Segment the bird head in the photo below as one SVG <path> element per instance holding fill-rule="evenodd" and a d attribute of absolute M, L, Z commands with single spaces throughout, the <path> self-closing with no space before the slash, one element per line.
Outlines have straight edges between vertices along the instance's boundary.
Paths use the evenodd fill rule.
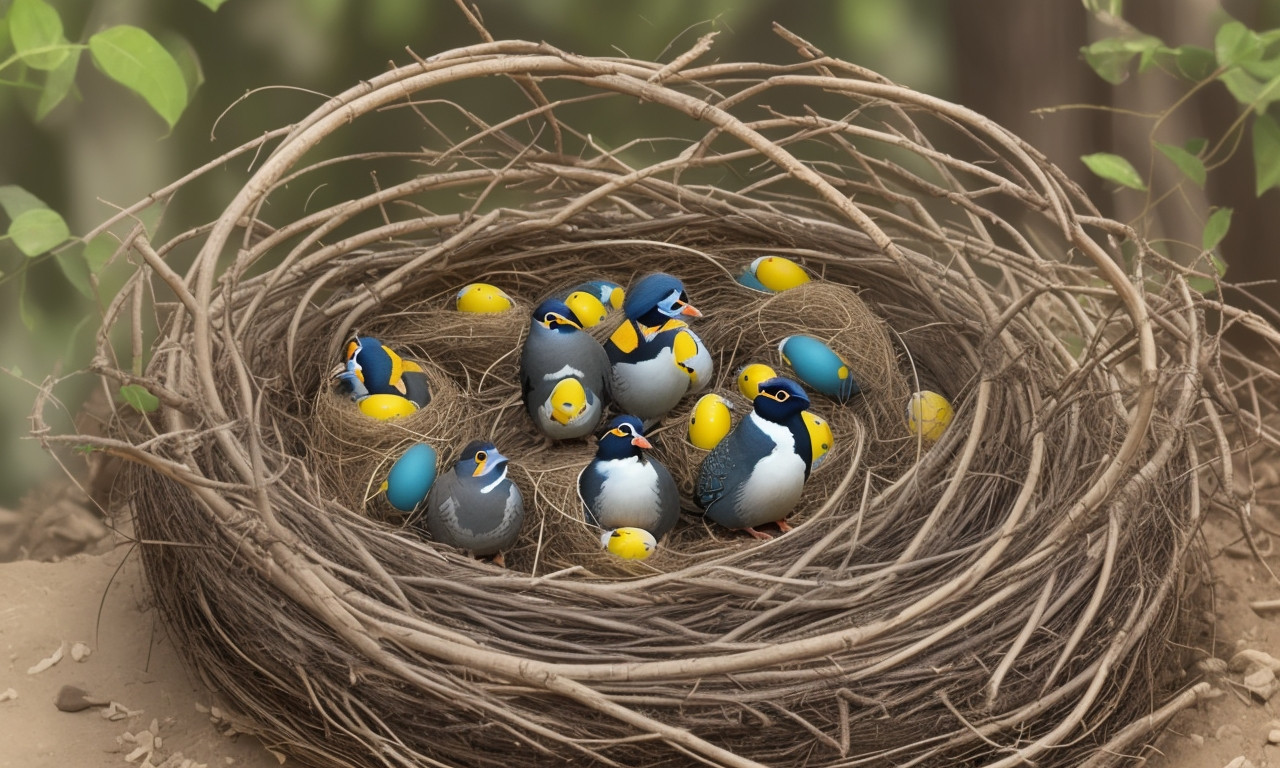
<path fill-rule="evenodd" d="M 501 454 L 493 443 L 485 441 L 476 440 L 471 442 L 464 448 L 456 466 L 459 475 L 482 478 L 504 473 L 509 459 Z"/>
<path fill-rule="evenodd" d="M 638 281 L 627 294 L 623 304 L 624 312 L 628 318 L 649 326 L 661 326 L 666 319 L 684 317 L 701 317 L 702 313 L 689 303 L 683 284 L 677 277 L 664 273 L 656 273 L 647 276 Z"/>
<path fill-rule="evenodd" d="M 583 328 L 581 322 L 572 309 L 563 301 L 551 299 L 541 303 L 535 310 L 532 317 L 533 322 L 537 323 L 548 329 L 565 331 Z"/>
<path fill-rule="evenodd" d="M 781 423 L 805 410 L 812 403 L 799 384 L 789 379 L 777 377 L 760 383 L 758 393 L 753 402 L 753 407 L 756 413 L 773 422 Z"/>
<path fill-rule="evenodd" d="M 640 419 L 630 415 L 622 415 L 613 419 L 604 433 L 599 437 L 597 457 L 603 459 L 614 459 L 640 456 L 644 450 L 652 449 L 652 444 L 643 434 L 643 424 Z"/>
<path fill-rule="evenodd" d="M 583 415 L 589 409 L 589 402 L 586 390 L 580 381 L 576 378 L 571 376 L 560 380 L 552 390 L 545 404 L 546 411 L 549 416 L 562 426 L 566 426 L 573 422 Z"/>

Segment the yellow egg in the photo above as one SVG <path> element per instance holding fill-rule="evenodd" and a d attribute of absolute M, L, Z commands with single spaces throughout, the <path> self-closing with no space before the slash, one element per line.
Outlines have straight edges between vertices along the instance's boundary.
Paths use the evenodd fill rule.
<path fill-rule="evenodd" d="M 361 411 L 370 416 L 381 420 L 385 420 L 409 415 L 417 411 L 417 406 L 411 401 L 402 396 L 390 394 L 372 394 L 360 400 L 359 405 Z"/>
<path fill-rule="evenodd" d="M 913 394 L 907 407 L 907 424 L 910 431 L 921 436 L 925 440 L 931 442 L 940 438 L 952 420 L 954 413 L 952 405 L 944 396 L 932 391 L 924 390 Z"/>
<path fill-rule="evenodd" d="M 465 287 L 458 292 L 456 299 L 456 306 L 459 311 L 473 313 L 500 313 L 508 310 L 513 306 L 512 299 L 500 289 L 492 285 L 484 283 L 473 283 Z"/>
<path fill-rule="evenodd" d="M 701 449 L 709 450 L 715 447 L 729 432 L 732 426 L 731 403 L 721 396 L 714 394 L 706 394 L 698 400 L 690 416 L 688 431 L 690 443 Z"/>
<path fill-rule="evenodd" d="M 595 296 L 584 291 L 575 291 L 566 298 L 565 303 L 573 312 L 584 328 L 595 326 L 605 319 L 607 310 L 602 302 Z"/>
<path fill-rule="evenodd" d="M 751 364 L 744 367 L 739 373 L 737 379 L 739 390 L 748 401 L 754 401 L 761 383 L 777 376 L 776 371 L 766 364 Z"/>
<path fill-rule="evenodd" d="M 755 275 L 758 281 L 768 289 L 775 292 L 787 290 L 809 282 L 810 278 L 803 268 L 789 259 L 779 256 L 768 256 L 756 259 L 751 266 L 751 270 Z"/>
<path fill-rule="evenodd" d="M 808 430 L 811 446 L 811 471 L 817 469 L 823 462 L 834 444 L 834 436 L 828 421 L 807 410 L 802 412 L 802 417 Z"/>
<path fill-rule="evenodd" d="M 647 558 L 656 550 L 657 542 L 654 536 L 644 529 L 632 527 L 625 527 L 605 532 L 601 535 L 601 544 L 611 553 L 623 559 L 632 560 L 642 560 Z"/>

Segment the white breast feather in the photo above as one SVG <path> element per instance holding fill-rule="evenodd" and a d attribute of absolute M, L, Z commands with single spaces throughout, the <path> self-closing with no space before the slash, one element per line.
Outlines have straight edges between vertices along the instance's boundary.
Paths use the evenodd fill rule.
<path fill-rule="evenodd" d="M 603 518 L 601 522 L 611 527 L 629 524 L 651 524 L 657 517 L 657 475 L 652 466 L 634 457 L 603 462 L 604 478 L 601 486 L 597 508 Z"/>
<path fill-rule="evenodd" d="M 752 413 L 749 417 L 755 426 L 765 433 L 775 444 L 774 450 L 759 462 L 740 491 L 739 508 L 747 512 L 752 527 L 780 519 L 795 507 L 802 493 L 804 482 L 804 460 L 796 453 L 794 439 L 789 429 Z"/>

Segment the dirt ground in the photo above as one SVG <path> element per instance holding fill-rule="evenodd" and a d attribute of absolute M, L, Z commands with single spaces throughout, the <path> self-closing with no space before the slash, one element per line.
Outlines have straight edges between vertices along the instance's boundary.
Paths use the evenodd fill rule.
<path fill-rule="evenodd" d="M 150 605 L 138 558 L 127 546 L 113 546 L 84 515 L 67 514 L 36 534 L 46 536 L 43 553 L 59 562 L 20 560 L 0 564 L 0 768 L 141 766 L 274 768 L 298 763 L 274 754 L 255 739 L 235 732 L 234 724 L 202 684 L 188 675 Z M 1241 650 L 1254 650 L 1280 657 L 1280 612 L 1254 612 L 1250 602 L 1280 598 L 1280 588 L 1259 563 L 1239 551 L 1239 528 L 1232 520 L 1211 519 L 1205 529 L 1216 581 L 1214 645 L 1219 662 L 1188 671 L 1188 685 L 1202 678 L 1213 685 L 1211 697 L 1177 715 L 1155 745 L 1135 754 L 1135 764 L 1159 768 L 1280 768 L 1280 745 L 1268 744 L 1272 730 L 1280 742 L 1280 715 L 1264 698 L 1272 689 L 1266 685 L 1253 694 L 1243 684 L 1249 669 L 1229 670 L 1224 665 Z M 107 707 L 64 713 L 53 704 L 60 690 L 71 684 L 103 700 L 119 703 L 113 720 Z M 62 659 L 42 671 L 32 671 L 61 648 Z M 78 642 L 91 651 L 78 662 L 72 656 Z M 1280 569 L 1280 555 L 1268 560 Z M 0 515 L 0 545 L 5 533 Z"/>

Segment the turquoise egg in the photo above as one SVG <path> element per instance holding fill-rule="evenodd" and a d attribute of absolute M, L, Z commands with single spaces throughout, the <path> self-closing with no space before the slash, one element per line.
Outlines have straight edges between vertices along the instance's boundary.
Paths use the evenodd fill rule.
<path fill-rule="evenodd" d="M 425 499 L 437 475 L 437 452 L 427 443 L 416 443 L 405 451 L 393 465 L 384 484 L 387 499 L 395 508 L 406 512 L 411 511 Z"/>
<path fill-rule="evenodd" d="M 784 362 L 790 367 L 801 382 L 816 391 L 842 403 L 861 391 L 848 366 L 828 345 L 816 338 L 805 335 L 795 335 L 785 338 L 778 347 Z"/>

